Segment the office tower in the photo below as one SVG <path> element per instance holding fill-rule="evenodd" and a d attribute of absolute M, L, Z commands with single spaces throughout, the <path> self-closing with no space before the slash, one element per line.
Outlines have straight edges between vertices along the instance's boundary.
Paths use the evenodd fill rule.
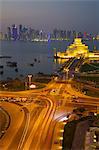
<path fill-rule="evenodd" d="M 6 32 L 4 35 L 4 39 L 7 40 L 8 40 L 8 36 Z"/>
<path fill-rule="evenodd" d="M 31 27 L 29 27 L 28 32 L 28 38 L 31 42 L 32 38 L 32 31 Z"/>
<path fill-rule="evenodd" d="M 24 26 L 23 29 L 22 35 L 23 39 L 24 40 L 26 40 L 24 41 L 28 40 L 28 28 Z"/>
<path fill-rule="evenodd" d="M 53 32 L 54 38 L 56 39 L 58 34 L 58 30 L 56 29 L 54 29 Z"/>
<path fill-rule="evenodd" d="M 0 40 L 3 40 L 4 39 L 4 35 L 1 31 L 0 33 Z"/>
<path fill-rule="evenodd" d="M 12 27 L 12 36 L 13 40 L 17 40 L 18 37 L 18 33 L 17 28 L 15 24 L 13 24 Z"/>
<path fill-rule="evenodd" d="M 64 38 L 66 38 L 66 30 L 64 30 Z"/>
<path fill-rule="evenodd" d="M 79 32 L 78 35 L 79 38 L 83 38 L 83 36 L 82 32 Z"/>
<path fill-rule="evenodd" d="M 8 40 L 11 40 L 11 27 L 8 27 L 7 30 L 7 36 Z"/>
<path fill-rule="evenodd" d="M 60 34 L 59 37 L 62 38 L 63 38 L 63 30 L 60 30 Z"/>
<path fill-rule="evenodd" d="M 19 26 L 19 40 L 22 40 L 22 36 L 23 28 L 21 24 Z"/>
<path fill-rule="evenodd" d="M 73 30 L 72 36 L 74 40 L 76 38 L 77 34 L 75 30 Z"/>
<path fill-rule="evenodd" d="M 40 40 L 44 39 L 43 38 L 43 32 L 44 31 L 40 30 L 39 35 Z"/>
<path fill-rule="evenodd" d="M 22 25 L 20 23 L 19 28 L 19 33 L 21 33 L 23 29 Z"/>
<path fill-rule="evenodd" d="M 47 36 L 48 38 L 48 42 L 52 41 L 51 40 L 51 34 L 49 32 Z"/>
<path fill-rule="evenodd" d="M 41 32 L 39 30 L 35 30 L 35 38 L 39 38 L 39 33 Z"/>
<path fill-rule="evenodd" d="M 71 31 L 68 30 L 67 33 L 67 39 L 70 39 L 71 37 Z"/>

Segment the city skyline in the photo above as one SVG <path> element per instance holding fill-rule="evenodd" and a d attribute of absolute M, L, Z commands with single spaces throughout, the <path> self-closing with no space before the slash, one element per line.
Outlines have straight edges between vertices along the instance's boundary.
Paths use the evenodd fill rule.
<path fill-rule="evenodd" d="M 99 11 L 99 0 L 0 0 L 0 149 L 5 150 L 71 150 L 99 149 L 99 21 L 98 17 Z"/>
<path fill-rule="evenodd" d="M 97 0 L 95 1 L 80 1 L 82 0 L 76 1 L 61 1 L 60 3 L 60 0 L 56 1 L 48 1 L 50 0 L 42 1 L 31 1 L 21 0 L 20 2 L 15 0 L 6 0 L 4 1 L 0 1 L 1 5 L 0 4 L 1 8 L 0 22 L 1 26 L 0 28 L 3 30 L 8 26 L 15 23 L 16 24 L 24 24 L 28 26 L 32 26 L 34 28 L 42 29 L 48 31 L 52 31 L 52 29 L 56 28 L 60 29 L 73 30 L 84 32 L 84 31 L 88 32 L 97 33 L 98 31 L 99 22 L 98 17 L 98 9 L 99 3 Z"/>

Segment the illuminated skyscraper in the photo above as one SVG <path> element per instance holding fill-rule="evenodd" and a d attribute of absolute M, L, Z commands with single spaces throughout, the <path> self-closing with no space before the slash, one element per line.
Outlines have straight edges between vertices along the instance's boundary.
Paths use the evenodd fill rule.
<path fill-rule="evenodd" d="M 17 28 L 15 24 L 13 24 L 12 27 L 12 36 L 13 40 L 17 40 L 18 34 Z"/>
<path fill-rule="evenodd" d="M 8 40 L 11 40 L 11 28 L 9 26 L 7 29 L 7 36 Z"/>
<path fill-rule="evenodd" d="M 83 36 L 82 32 L 79 32 L 78 35 L 79 38 L 83 38 Z"/>
<path fill-rule="evenodd" d="M 67 38 L 70 39 L 71 37 L 71 31 L 68 30 L 67 33 Z"/>
<path fill-rule="evenodd" d="M 1 31 L 0 33 L 0 40 L 3 40 L 4 39 L 4 35 Z"/>
<path fill-rule="evenodd" d="M 19 28 L 19 33 L 21 33 L 23 29 L 22 30 L 22 25 L 20 23 Z"/>
<path fill-rule="evenodd" d="M 19 40 L 22 40 L 22 36 L 23 28 L 21 24 L 19 26 Z"/>
<path fill-rule="evenodd" d="M 47 36 L 48 38 L 48 57 L 52 56 L 51 55 L 51 50 L 50 52 L 51 47 L 50 49 L 51 43 L 51 34 L 49 32 Z"/>
<path fill-rule="evenodd" d="M 77 34 L 75 30 L 73 30 L 72 36 L 74 40 L 76 38 Z"/>
<path fill-rule="evenodd" d="M 43 38 L 43 32 L 44 31 L 40 30 L 39 35 L 40 40 L 44 39 Z"/>
<path fill-rule="evenodd" d="M 28 29 L 25 25 L 23 28 L 22 37 L 23 35 L 23 40 L 27 40 L 28 38 Z"/>

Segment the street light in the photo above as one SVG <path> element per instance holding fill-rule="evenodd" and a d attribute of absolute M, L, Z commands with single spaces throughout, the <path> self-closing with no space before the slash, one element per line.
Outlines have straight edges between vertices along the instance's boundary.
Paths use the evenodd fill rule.
<path fill-rule="evenodd" d="M 68 68 L 64 68 L 64 71 L 66 71 L 66 78 L 68 81 L 69 76 L 68 72 L 69 74 L 69 69 Z"/>
<path fill-rule="evenodd" d="M 30 87 L 30 89 L 32 89 L 36 88 L 36 85 L 32 84 L 28 87 Z"/>
<path fill-rule="evenodd" d="M 28 75 L 29 87 L 30 89 L 30 85 L 32 81 L 32 75 Z"/>
<path fill-rule="evenodd" d="M 75 68 L 75 72 L 78 72 L 80 70 L 77 68 Z"/>

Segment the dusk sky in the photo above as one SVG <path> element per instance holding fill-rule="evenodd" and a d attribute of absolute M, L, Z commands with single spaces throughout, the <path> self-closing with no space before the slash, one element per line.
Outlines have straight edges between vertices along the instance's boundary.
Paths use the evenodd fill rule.
<path fill-rule="evenodd" d="M 17 25 L 21 24 L 33 27 L 35 29 L 41 29 L 49 31 L 51 31 L 55 28 L 61 29 L 72 30 L 80 31 L 84 32 L 85 31 L 89 32 L 96 33 L 99 31 L 99 1 L 97 0 L 77 0 L 79 1 L 73 0 L 30 0 L 32 1 L 28 0 L 0 0 L 0 25 L 2 25 L 2 30 L 3 30 L 8 26 L 12 24 L 17 24 Z"/>

